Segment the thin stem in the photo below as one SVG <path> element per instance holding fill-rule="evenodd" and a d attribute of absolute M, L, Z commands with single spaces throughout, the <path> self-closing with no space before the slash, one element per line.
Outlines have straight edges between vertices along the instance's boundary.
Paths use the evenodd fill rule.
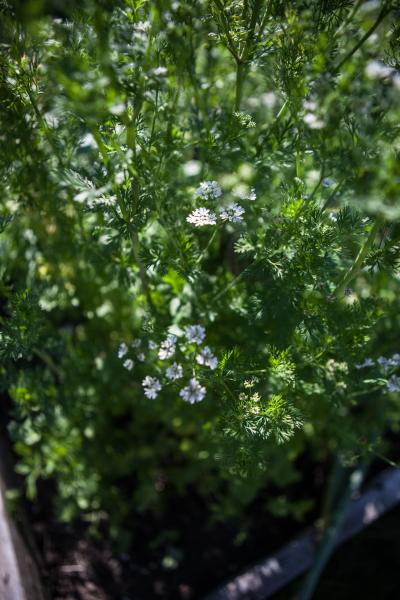
<path fill-rule="evenodd" d="M 296 177 L 299 178 L 300 178 L 301 170 L 301 166 L 300 147 L 299 138 L 297 138 L 296 149 Z"/>
<path fill-rule="evenodd" d="M 374 32 L 383 20 L 391 10 L 391 6 L 389 8 L 385 2 L 375 22 L 368 30 L 355 46 L 350 50 L 334 69 L 333 73 L 339 72 L 342 67 L 362 46 L 365 42 Z"/>
<path fill-rule="evenodd" d="M 59 155 L 58 149 L 54 141 L 52 133 L 43 117 L 32 92 L 28 85 L 23 84 L 26 91 L 38 121 L 43 129 L 46 136 L 47 136 L 48 140 L 61 167 L 63 167 L 63 162 Z"/>
<path fill-rule="evenodd" d="M 236 401 L 236 398 L 222 377 L 221 377 L 220 381 L 230 397 L 235 401 Z"/>
<path fill-rule="evenodd" d="M 203 258 L 204 257 L 215 238 L 218 230 L 215 228 L 206 246 L 203 250 L 198 258 L 197 257 L 196 264 L 200 263 Z"/>
<path fill-rule="evenodd" d="M 361 5 L 364 1 L 365 0 L 358 0 L 355 4 L 352 10 L 349 15 L 336 31 L 334 35 L 335 39 L 347 26 L 352 20 L 355 15 L 358 11 Z"/>
<path fill-rule="evenodd" d="M 109 158 L 106 145 L 104 143 L 98 131 L 94 128 L 93 127 L 91 132 L 95 140 L 102 158 L 104 164 L 108 171 L 109 162 Z"/>
<path fill-rule="evenodd" d="M 245 74 L 245 64 L 241 61 L 237 61 L 236 68 L 236 83 L 235 106 L 235 111 L 239 111 L 243 93 L 243 86 Z"/>
<path fill-rule="evenodd" d="M 143 290 L 145 294 L 147 300 L 151 308 L 155 309 L 153 301 L 151 297 L 146 271 L 143 263 L 140 257 L 140 245 L 138 233 L 130 227 L 130 232 L 134 257 L 139 269 L 139 274 Z"/>
<path fill-rule="evenodd" d="M 319 179 L 309 197 L 309 200 L 313 199 L 316 193 L 320 187 L 324 178 L 325 170 L 325 166 L 324 162 L 321 169 L 321 173 Z"/>
<path fill-rule="evenodd" d="M 251 263 L 239 274 L 232 279 L 227 286 L 213 297 L 211 301 L 212 303 L 217 300 L 228 292 L 231 288 L 235 286 L 247 272 L 249 268 L 254 266 L 260 262 L 264 258 L 258 258 Z"/>
<path fill-rule="evenodd" d="M 375 240 L 376 236 L 384 221 L 383 217 L 377 217 L 376 221 L 369 234 L 365 242 L 361 248 L 353 264 L 345 274 L 335 291 L 335 296 L 340 296 L 348 285 L 360 272 L 363 266 L 364 260 L 372 247 Z"/>
<path fill-rule="evenodd" d="M 327 199 L 322 207 L 322 210 L 325 210 L 328 206 L 330 202 L 335 196 L 336 194 L 341 188 L 345 182 L 345 179 L 342 179 L 335 187 L 332 192 Z"/>
<path fill-rule="evenodd" d="M 63 370 L 56 365 L 53 360 L 51 356 L 46 352 L 36 347 L 33 348 L 33 353 L 37 355 L 48 367 L 58 378 L 61 383 L 64 379 L 64 374 Z"/>

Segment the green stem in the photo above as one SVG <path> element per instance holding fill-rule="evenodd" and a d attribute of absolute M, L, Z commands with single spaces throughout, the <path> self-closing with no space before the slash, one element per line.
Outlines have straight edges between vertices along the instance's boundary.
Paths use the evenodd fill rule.
<path fill-rule="evenodd" d="M 56 365 L 53 360 L 51 356 L 46 352 L 36 347 L 33 348 L 33 353 L 37 355 L 48 367 L 58 378 L 62 382 L 64 379 L 64 374 L 63 370 Z"/>
<path fill-rule="evenodd" d="M 243 92 L 243 86 L 245 74 L 245 64 L 239 59 L 236 64 L 236 84 L 235 107 L 235 111 L 239 111 L 241 103 Z"/>
<path fill-rule="evenodd" d="M 340 465 L 338 466 L 340 479 L 345 479 L 344 488 L 331 519 L 322 539 L 314 565 L 307 575 L 297 600 L 311 600 L 323 570 L 327 563 L 335 547 L 338 532 L 343 522 L 346 512 L 348 506 L 352 496 L 359 488 L 362 482 L 366 467 L 366 465 L 362 465 L 351 472 Z"/>
<path fill-rule="evenodd" d="M 253 267 L 257 264 L 263 260 L 263 258 L 259 258 L 255 260 L 239 274 L 232 279 L 226 286 L 211 299 L 211 303 L 212 303 L 217 300 L 224 295 L 241 280 L 244 275 L 247 274 L 249 267 Z"/>
<path fill-rule="evenodd" d="M 138 234 L 136 231 L 131 228 L 130 232 L 134 257 L 139 269 L 139 274 L 142 286 L 144 292 L 149 305 L 151 308 L 155 309 L 155 307 L 151 297 L 146 271 L 142 261 L 140 257 L 140 244 Z"/>
<path fill-rule="evenodd" d="M 206 246 L 199 256 L 196 261 L 196 264 L 200 263 L 203 258 L 207 252 L 209 248 L 214 240 L 218 230 L 215 228 Z"/>
<path fill-rule="evenodd" d="M 341 34 L 343 31 L 352 20 L 355 15 L 358 11 L 361 5 L 364 1 L 365 0 L 358 0 L 355 4 L 352 10 L 349 15 L 336 31 L 334 34 L 334 38 L 337 38 L 339 34 Z"/>
<path fill-rule="evenodd" d="M 299 178 L 300 178 L 301 170 L 301 165 L 300 150 L 300 146 L 299 139 L 297 139 L 296 148 L 296 177 Z"/>
<path fill-rule="evenodd" d="M 365 42 L 374 32 L 383 20 L 391 10 L 391 7 L 388 7 L 387 3 L 385 2 L 376 20 L 373 24 L 359 41 L 345 56 L 338 64 L 333 71 L 335 73 L 339 71 L 342 67 L 362 46 Z"/>
<path fill-rule="evenodd" d="M 106 145 L 104 143 L 99 132 L 94 128 L 92 128 L 91 132 L 95 140 L 102 158 L 104 164 L 108 171 L 109 162 L 109 158 Z"/>
<path fill-rule="evenodd" d="M 236 401 L 236 398 L 222 377 L 221 377 L 220 381 L 230 397 L 235 401 Z"/>
<path fill-rule="evenodd" d="M 345 274 L 335 291 L 335 296 L 340 296 L 348 285 L 360 272 L 363 266 L 364 260 L 372 247 L 375 240 L 376 236 L 384 221 L 382 217 L 377 217 L 376 221 L 369 234 L 365 242 L 361 248 L 353 264 Z"/>

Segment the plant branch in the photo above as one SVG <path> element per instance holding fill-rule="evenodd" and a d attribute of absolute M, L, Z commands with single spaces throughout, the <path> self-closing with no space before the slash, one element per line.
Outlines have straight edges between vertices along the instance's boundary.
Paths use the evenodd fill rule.
<path fill-rule="evenodd" d="M 337 73 L 342 67 L 362 46 L 365 42 L 374 32 L 383 20 L 389 13 L 391 11 L 391 7 L 387 7 L 389 6 L 385 2 L 376 20 L 372 26 L 368 30 L 355 46 L 350 50 L 333 70 L 333 73 Z"/>
<path fill-rule="evenodd" d="M 375 240 L 376 236 L 384 221 L 383 217 L 377 217 L 376 221 L 369 234 L 365 242 L 361 248 L 352 266 L 348 270 L 336 288 L 335 293 L 336 296 L 340 296 L 348 285 L 360 272 L 363 266 L 364 260 L 372 247 Z"/>

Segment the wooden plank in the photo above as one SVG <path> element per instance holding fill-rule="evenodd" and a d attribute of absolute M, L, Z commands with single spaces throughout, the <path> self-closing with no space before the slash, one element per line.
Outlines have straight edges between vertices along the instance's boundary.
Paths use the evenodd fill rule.
<path fill-rule="evenodd" d="M 19 487 L 13 469 L 13 460 L 4 435 L 2 437 L 0 429 L 0 600 L 49 600 L 43 587 L 37 566 L 31 552 L 14 522 L 12 516 L 8 513 L 6 503 L 6 489 Z M 29 529 L 29 523 L 24 517 L 24 528 Z"/>
<path fill-rule="evenodd" d="M 317 528 L 313 527 L 305 531 L 288 544 L 265 560 L 258 563 L 245 572 L 206 596 L 205 600 L 265 600 L 310 568 L 314 562 L 318 545 L 317 540 Z M 359 498 L 352 500 L 342 526 L 338 533 L 335 545 L 339 545 L 362 530 L 400 502 L 400 469 L 387 469 L 376 477 L 365 492 Z"/>

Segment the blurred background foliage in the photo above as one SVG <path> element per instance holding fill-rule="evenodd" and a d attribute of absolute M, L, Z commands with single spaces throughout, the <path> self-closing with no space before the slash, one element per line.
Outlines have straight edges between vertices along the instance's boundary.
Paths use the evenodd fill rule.
<path fill-rule="evenodd" d="M 35 0 L 15 2 L 1 0 L 0 119 L 1 380 L 3 393 L 12 397 L 10 430 L 29 497 L 34 498 L 37 479 L 52 478 L 57 482 L 57 507 L 63 520 L 82 514 L 95 523 L 106 515 L 114 535 L 122 544 L 129 539 L 129 521 L 145 510 L 162 512 L 166 504 L 191 491 L 205 500 L 216 519 L 240 516 L 255 497 L 265 493 L 266 511 L 301 518 L 314 507 L 306 489 L 294 502 L 285 497 L 285 487 L 303 477 L 299 462 L 304 453 L 311 462 L 328 462 L 339 450 L 346 465 L 387 450 L 385 431 L 399 431 L 399 395 L 386 387 L 398 366 L 375 362 L 399 351 L 399 139 L 400 95 L 398 6 L 393 2 L 249 0 L 211 1 L 130 0 L 70 2 Z M 140 338 L 144 346 L 194 322 L 207 328 L 207 340 L 219 358 L 218 370 L 199 372 L 208 394 L 202 403 L 190 406 L 180 398 L 176 384 L 166 386 L 154 401 L 144 397 L 141 382 L 146 375 L 162 372 L 161 362 L 138 361 L 130 372 L 117 357 L 117 346 Z M 240 201 L 254 188 L 257 200 L 241 202 L 246 209 L 244 221 L 204 230 L 187 224 L 186 216 L 195 206 L 194 191 L 202 180 L 217 180 L 227 198 Z M 375 361 L 369 370 L 354 367 L 369 356 Z"/>

